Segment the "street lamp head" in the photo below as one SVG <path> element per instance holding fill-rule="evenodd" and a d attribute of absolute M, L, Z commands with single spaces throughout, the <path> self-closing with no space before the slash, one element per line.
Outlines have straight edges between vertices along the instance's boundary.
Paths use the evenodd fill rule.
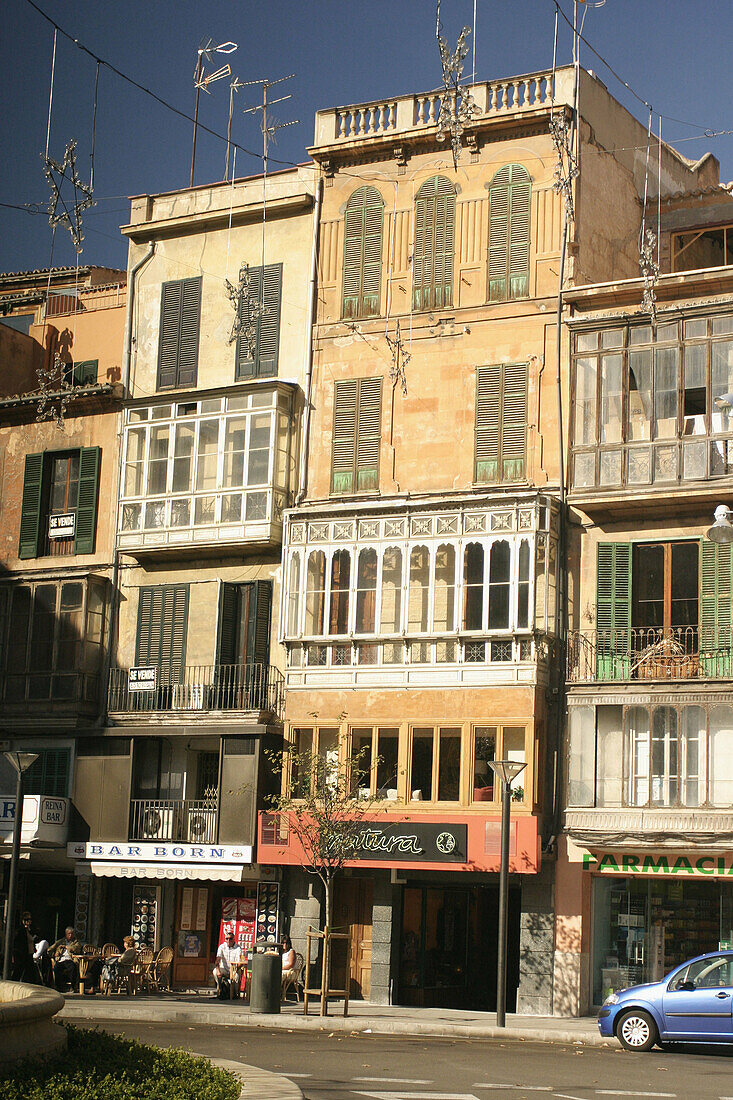
<path fill-rule="evenodd" d="M 508 760 L 494 760 L 488 762 L 491 768 L 502 783 L 510 786 L 513 781 L 526 767 L 526 763 Z"/>
<path fill-rule="evenodd" d="M 38 758 L 38 754 L 23 752 L 5 752 L 4 755 L 8 761 L 19 775 L 25 773 Z"/>
<path fill-rule="evenodd" d="M 731 523 L 731 517 L 733 517 L 733 512 L 726 505 L 719 505 L 715 510 L 715 523 L 706 531 L 706 537 L 711 541 L 715 543 L 733 543 L 733 523 Z"/>

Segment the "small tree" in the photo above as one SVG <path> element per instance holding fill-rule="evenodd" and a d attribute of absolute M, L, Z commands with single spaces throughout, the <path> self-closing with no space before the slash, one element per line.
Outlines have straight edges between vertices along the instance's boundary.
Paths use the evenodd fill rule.
<path fill-rule="evenodd" d="M 371 795 L 371 776 L 378 763 L 370 760 L 365 749 L 346 761 L 341 760 L 337 749 L 321 755 L 308 751 L 271 753 L 271 760 L 286 778 L 282 791 L 268 799 L 273 812 L 287 818 L 288 827 L 300 843 L 306 858 L 305 869 L 317 876 L 323 884 L 325 900 L 324 940 L 322 962 L 322 1015 L 327 1013 L 325 1006 L 328 995 L 334 883 L 338 874 L 354 856 L 359 844 L 365 817 L 375 811 L 376 798 Z"/>

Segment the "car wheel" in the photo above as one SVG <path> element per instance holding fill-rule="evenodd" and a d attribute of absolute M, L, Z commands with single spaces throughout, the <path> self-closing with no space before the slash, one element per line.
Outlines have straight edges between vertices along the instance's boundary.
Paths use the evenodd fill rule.
<path fill-rule="evenodd" d="M 625 1012 L 620 1016 L 616 1029 L 617 1036 L 623 1047 L 628 1050 L 642 1052 L 650 1050 L 657 1040 L 657 1029 L 652 1017 L 644 1010 L 632 1009 Z"/>

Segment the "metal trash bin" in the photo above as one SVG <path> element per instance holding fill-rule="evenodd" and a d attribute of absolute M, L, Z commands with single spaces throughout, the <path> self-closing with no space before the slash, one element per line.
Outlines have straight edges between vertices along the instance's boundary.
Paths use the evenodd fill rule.
<path fill-rule="evenodd" d="M 273 1014 L 279 1014 L 281 1009 L 281 995 L 282 973 L 281 952 L 279 945 L 258 941 L 254 945 L 251 963 L 250 998 L 250 1012 Z"/>

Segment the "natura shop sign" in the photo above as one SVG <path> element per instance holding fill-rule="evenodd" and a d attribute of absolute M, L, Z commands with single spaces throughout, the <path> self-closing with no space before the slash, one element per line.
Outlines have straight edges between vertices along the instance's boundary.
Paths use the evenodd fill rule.
<path fill-rule="evenodd" d="M 408 822 L 392 823 L 374 821 L 362 822 L 355 844 L 354 859 L 395 862 L 450 862 L 465 863 L 467 859 L 467 825 L 459 823 L 442 824 Z"/>
<path fill-rule="evenodd" d="M 601 853 L 585 852 L 583 858 L 583 868 L 595 873 L 621 875 L 673 876 L 678 878 L 707 877 L 733 877 L 733 854 L 707 855 L 700 855 L 636 853 Z"/>

